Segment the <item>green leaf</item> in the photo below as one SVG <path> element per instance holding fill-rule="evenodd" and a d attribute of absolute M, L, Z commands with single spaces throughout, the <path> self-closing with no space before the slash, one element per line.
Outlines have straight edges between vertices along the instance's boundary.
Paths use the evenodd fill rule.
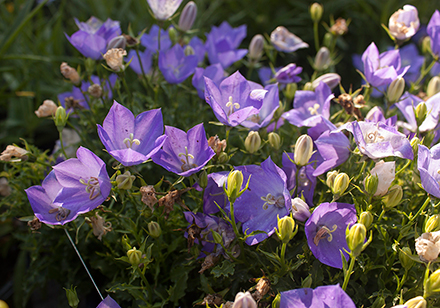
<path fill-rule="evenodd" d="M 120 284 L 117 284 L 106 290 L 109 293 L 119 291 L 126 291 L 129 293 L 137 300 L 145 301 L 147 297 L 146 296 L 141 290 L 143 289 L 142 287 L 138 286 L 134 286 L 124 283 Z"/>
<path fill-rule="evenodd" d="M 222 266 L 218 265 L 211 270 L 211 274 L 213 274 L 215 278 L 218 278 L 223 275 L 225 277 L 227 277 L 233 275 L 235 270 L 235 264 L 227 260 L 225 260 L 222 262 Z"/>

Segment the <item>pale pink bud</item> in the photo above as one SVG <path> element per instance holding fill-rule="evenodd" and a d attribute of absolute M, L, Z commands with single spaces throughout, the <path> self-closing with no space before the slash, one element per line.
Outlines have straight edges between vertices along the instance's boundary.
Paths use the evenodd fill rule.
<path fill-rule="evenodd" d="M 184 7 L 180 16 L 178 25 L 181 30 L 186 31 L 190 30 L 192 27 L 194 22 L 197 15 L 197 6 L 193 1 L 189 1 Z"/>
<path fill-rule="evenodd" d="M 410 5 L 406 5 L 402 8 L 397 11 L 390 17 L 388 26 L 390 34 L 395 38 L 399 40 L 405 40 L 411 37 L 418 31 L 420 24 L 418 16 L 418 11 L 414 6 Z"/>
<path fill-rule="evenodd" d="M 51 100 L 45 100 L 42 105 L 39 106 L 38 110 L 35 111 L 35 113 L 39 118 L 51 116 L 54 116 L 58 106 Z"/>

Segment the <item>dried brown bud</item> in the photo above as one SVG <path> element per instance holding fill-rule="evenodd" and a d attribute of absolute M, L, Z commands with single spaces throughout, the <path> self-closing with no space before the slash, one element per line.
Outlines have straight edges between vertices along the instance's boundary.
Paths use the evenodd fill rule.
<path fill-rule="evenodd" d="M 335 23 L 331 26 L 330 31 L 332 34 L 341 36 L 342 35 L 346 34 L 348 31 L 346 20 L 342 18 L 338 18 Z"/>
<path fill-rule="evenodd" d="M 72 67 L 71 67 L 65 62 L 63 62 L 60 67 L 60 71 L 64 77 L 65 78 L 70 80 L 73 84 L 78 85 L 80 82 L 80 77 L 77 71 L 77 70 Z"/>
<path fill-rule="evenodd" d="M 365 104 L 363 95 L 358 95 L 357 97 L 353 99 L 352 96 L 346 93 L 342 93 L 338 98 L 338 103 L 345 109 L 346 113 L 350 115 L 355 117 L 358 120 L 362 120 L 363 118 L 359 108 L 360 108 Z"/>
<path fill-rule="evenodd" d="M 111 222 L 105 222 L 105 219 L 102 217 L 97 213 L 96 212 L 95 217 L 90 217 L 91 223 L 92 223 L 93 233 L 98 239 L 98 240 L 102 240 L 102 236 L 104 236 L 108 232 L 112 231 L 112 226 Z"/>
<path fill-rule="evenodd" d="M 136 38 L 126 34 L 123 34 L 124 38 L 125 36 L 127 46 L 130 47 L 132 47 L 137 45 L 141 42 Z"/>
<path fill-rule="evenodd" d="M 118 72 L 124 69 L 123 60 L 123 56 L 127 55 L 127 51 L 121 48 L 112 48 L 107 51 L 103 56 L 103 57 L 106 61 L 107 65 L 113 70 L 117 72 Z"/>
<path fill-rule="evenodd" d="M 211 254 L 207 256 L 202 264 L 202 267 L 199 273 L 203 273 L 206 270 L 214 266 L 218 260 L 219 258 L 219 256 L 215 256 L 214 254 Z"/>
<path fill-rule="evenodd" d="M 3 161 L 7 162 L 11 161 L 16 162 L 18 161 L 27 160 L 28 156 L 26 154 L 29 152 L 19 147 L 11 145 L 8 145 L 5 150 L 1 153 L 0 157 L 0 161 Z M 14 157 L 17 159 L 12 160 L 12 157 Z"/>
<path fill-rule="evenodd" d="M 40 229 L 41 228 L 41 224 L 40 220 L 36 217 L 34 217 L 33 220 L 27 222 L 28 225 L 32 231 L 36 231 Z"/>
<path fill-rule="evenodd" d="M 270 281 L 268 278 L 264 277 L 263 277 L 259 279 L 257 284 L 255 288 L 255 292 L 252 295 L 252 296 L 257 302 L 259 301 L 269 292 L 270 288 Z"/>
<path fill-rule="evenodd" d="M 217 135 L 213 136 L 211 136 L 208 140 L 208 145 L 213 149 L 216 154 L 217 155 L 218 155 L 225 150 L 226 146 L 227 146 L 226 141 L 225 139 L 221 141 Z"/>
<path fill-rule="evenodd" d="M 168 218 L 169 213 L 174 210 L 174 204 L 176 203 L 178 204 L 187 210 L 190 211 L 190 209 L 185 205 L 181 199 L 181 196 L 185 193 L 194 188 L 191 187 L 179 190 L 175 190 L 168 192 L 165 196 L 158 200 L 158 203 L 159 207 L 164 207 L 165 218 Z"/>
<path fill-rule="evenodd" d="M 102 95 L 102 87 L 98 84 L 93 84 L 88 87 L 88 92 L 92 97 L 96 98 L 100 98 Z"/>
<path fill-rule="evenodd" d="M 35 111 L 35 113 L 39 118 L 51 116 L 54 116 L 58 106 L 51 100 L 44 100 L 43 104 L 39 106 L 38 110 Z"/>
<path fill-rule="evenodd" d="M 142 186 L 140 189 L 141 195 L 142 193 L 142 197 L 141 201 L 145 204 L 153 211 L 154 211 L 154 206 L 158 201 L 156 197 L 156 192 L 154 188 L 154 186 L 150 185 L 146 186 Z"/>
<path fill-rule="evenodd" d="M 221 294 L 209 294 L 202 300 L 204 301 L 200 304 L 204 306 L 206 305 L 210 306 L 214 305 L 219 306 L 223 303 L 224 303 L 223 298 Z"/>

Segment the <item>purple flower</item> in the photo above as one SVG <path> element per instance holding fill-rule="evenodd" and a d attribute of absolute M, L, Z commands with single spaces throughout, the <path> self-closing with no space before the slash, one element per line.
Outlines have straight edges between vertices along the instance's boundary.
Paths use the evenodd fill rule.
<path fill-rule="evenodd" d="M 314 91 L 297 91 L 294 98 L 293 109 L 284 113 L 283 117 L 293 125 L 300 127 L 304 126 L 313 127 L 321 121 L 321 118 L 328 119 L 330 115 L 330 104 L 331 100 L 334 96 L 328 86 L 322 81 Z"/>
<path fill-rule="evenodd" d="M 169 29 L 166 31 L 162 29 L 160 29 L 158 25 L 153 25 L 150 30 L 149 34 L 144 34 L 141 38 L 141 44 L 154 53 L 156 53 L 159 49 L 159 29 L 160 31 L 160 51 L 165 51 L 169 49 L 172 45 L 172 43 L 169 37 L 168 31 Z"/>
<path fill-rule="evenodd" d="M 117 303 L 115 300 L 113 300 L 109 295 L 96 307 L 99 308 L 121 308 Z"/>
<path fill-rule="evenodd" d="M 143 52 L 139 51 L 139 57 L 138 56 L 136 52 L 137 51 L 133 49 L 131 50 L 130 50 L 127 57 L 128 61 L 131 61 L 129 66 L 136 74 L 141 75 L 142 73 L 142 68 L 145 74 L 148 74 L 150 72 L 152 64 L 152 60 L 153 52 L 148 49 L 144 50 Z M 139 62 L 139 58 L 140 58 L 141 62 Z M 141 69 L 141 65 L 142 63 L 142 67 Z"/>
<path fill-rule="evenodd" d="M 314 176 L 318 176 L 340 165 L 346 161 L 350 155 L 350 143 L 347 137 L 341 132 L 334 132 L 326 131 L 315 141 L 315 145 L 322 159 L 322 161 L 318 163 L 318 165 L 313 173 Z"/>
<path fill-rule="evenodd" d="M 285 216 L 290 212 L 291 206 L 291 199 L 286 182 L 287 178 L 285 173 L 271 161 L 270 156 L 258 166 L 255 165 L 241 166 L 235 168 L 241 171 L 246 182 L 250 176 L 249 189 L 242 194 L 236 201 L 234 205 L 234 214 L 236 219 L 243 223 L 242 230 L 248 234 L 254 231 L 263 231 L 266 233 L 260 233 L 247 238 L 245 242 L 249 245 L 257 244 L 272 235 L 277 224 L 277 215 L 281 218 Z"/>
<path fill-rule="evenodd" d="M 95 17 L 91 17 L 87 22 L 79 22 L 76 18 L 75 21 L 80 30 L 76 32 L 70 37 L 66 34 L 66 36 L 70 43 L 81 53 L 86 57 L 96 60 L 101 59 L 106 52 L 107 43 L 115 37 L 121 34 L 121 31 L 119 21 L 115 21 L 108 19 L 104 23 Z"/>
<path fill-rule="evenodd" d="M 186 177 L 199 171 L 204 167 L 215 154 L 215 153 L 209 146 L 206 138 L 206 134 L 202 123 L 190 129 L 187 133 L 177 128 L 169 126 L 165 126 L 165 134 L 168 138 L 163 145 L 163 149 L 159 150 L 152 158 L 154 162 L 169 171 Z"/>
<path fill-rule="evenodd" d="M 135 118 L 133 113 L 128 109 L 115 101 L 105 119 L 102 126 L 98 124 L 98 134 L 108 153 L 125 166 L 130 166 L 139 164 L 147 160 L 161 148 L 166 138 L 163 134 L 163 122 L 161 110 L 157 109 L 146 111 L 140 114 Z"/>
<path fill-rule="evenodd" d="M 219 63 L 226 69 L 235 62 L 243 58 L 248 53 L 247 49 L 237 49 L 242 41 L 246 36 L 247 28 L 245 24 L 236 28 L 233 28 L 225 21 L 218 27 L 213 26 L 210 33 L 207 33 L 206 49 L 208 53 L 208 57 L 211 64 Z"/>
<path fill-rule="evenodd" d="M 414 157 L 412 148 L 409 141 L 404 134 L 397 131 L 395 127 L 389 126 L 381 122 L 375 124 L 371 122 L 359 122 L 355 121 L 353 122 L 347 123 L 340 127 L 338 131 L 345 129 L 351 132 L 353 135 L 359 150 L 363 154 L 373 159 L 383 158 L 391 156 L 395 156 L 412 160 Z"/>
<path fill-rule="evenodd" d="M 166 20 L 170 18 L 176 11 L 180 5 L 182 1 L 183 0 L 147 0 L 148 3 L 156 19 L 161 20 Z"/>
<path fill-rule="evenodd" d="M 194 36 L 190 41 L 188 45 L 189 47 L 190 45 L 192 49 L 193 47 L 194 52 L 198 59 L 198 64 L 202 64 L 204 62 L 206 51 L 205 45 L 201 39 L 196 36 Z"/>
<path fill-rule="evenodd" d="M 427 28 L 427 32 L 430 38 L 431 42 L 431 49 L 433 54 L 438 56 L 439 54 L 440 56 L 440 13 L 437 9 L 433 14 L 428 24 Z"/>
<path fill-rule="evenodd" d="M 362 60 L 364 68 L 363 72 L 368 83 L 375 87 L 385 86 L 388 85 L 397 78 L 403 76 L 409 68 L 409 65 L 401 69 L 401 62 L 400 55 L 398 50 L 393 50 L 385 52 L 380 54 L 375 44 L 371 43 L 369 47 L 365 51 L 362 56 Z"/>
<path fill-rule="evenodd" d="M 203 212 L 206 214 L 213 214 L 219 211 L 219 206 L 224 209 L 229 203 L 229 202 L 223 188 L 224 184 L 226 183 L 229 172 L 223 171 L 224 172 L 212 173 L 208 174 L 208 181 L 207 186 L 204 191 L 203 200 Z"/>
<path fill-rule="evenodd" d="M 166 81 L 171 84 L 175 84 L 183 82 L 187 78 L 193 73 L 198 64 L 198 60 L 196 55 L 190 55 L 186 56 L 182 47 L 178 43 L 170 49 L 166 51 L 159 51 L 159 68 L 163 75 Z"/>
<path fill-rule="evenodd" d="M 288 31 L 285 27 L 279 26 L 272 32 L 270 36 L 270 40 L 277 50 L 285 52 L 293 52 L 299 49 L 306 48 L 310 46 L 301 40 L 301 39 L 292 33 Z"/>
<path fill-rule="evenodd" d="M 225 73 L 221 64 L 217 63 L 209 66 L 205 68 L 206 69 L 197 67 L 193 76 L 192 81 L 193 86 L 197 89 L 198 94 L 200 98 L 204 98 L 205 88 L 205 81 L 204 77 L 207 77 L 213 81 L 218 86 L 224 78 Z"/>
<path fill-rule="evenodd" d="M 424 62 L 424 57 L 420 55 L 415 44 L 409 44 L 404 46 L 399 49 L 401 60 L 401 66 L 410 66 L 407 72 L 403 77 L 408 85 L 415 81 L 419 78 L 422 66 Z"/>
<path fill-rule="evenodd" d="M 276 81 L 282 84 L 295 83 L 301 81 L 301 77 L 296 76 L 301 73 L 303 69 L 302 67 L 297 67 L 295 63 L 291 63 L 286 66 L 280 69 L 280 70 L 276 72 L 275 77 Z"/>
<path fill-rule="evenodd" d="M 340 203 L 335 202 L 331 203 L 322 203 L 315 209 L 305 225 L 305 231 L 309 247 L 316 258 L 322 263 L 332 267 L 342 269 L 341 250 L 347 260 L 349 255 L 344 250 L 350 251 L 346 242 L 345 233 L 348 225 L 351 225 L 357 222 L 356 210 L 353 204 Z"/>
<path fill-rule="evenodd" d="M 261 108 L 257 114 L 253 114 L 240 124 L 252 130 L 257 130 L 268 125 L 272 119 L 275 112 L 279 106 L 279 97 L 278 84 L 273 84 L 265 87 L 265 89 L 257 89 L 252 91 L 250 95 L 252 97 L 256 97 L 261 96 L 262 104 Z"/>
<path fill-rule="evenodd" d="M 254 83 L 249 82 L 237 71 L 232 75 L 223 80 L 218 87 L 215 82 L 207 77 L 205 77 L 205 100 L 210 105 L 219 121 L 224 124 L 230 126 L 237 126 L 247 119 L 250 115 L 258 113 L 258 112 L 261 107 L 262 102 L 249 96 L 256 87 Z"/>
<path fill-rule="evenodd" d="M 426 192 L 438 198 L 440 198 L 440 159 L 440 144 L 436 144 L 438 145 L 433 146 L 430 151 L 425 145 L 419 145 L 418 150 L 418 168 L 420 175 L 422 185 Z"/>
<path fill-rule="evenodd" d="M 288 308 L 292 307 L 299 308 L 334 308 L 338 307 L 351 308 L 357 308 L 352 300 L 338 284 L 336 285 L 320 286 L 315 289 L 307 288 L 297 289 L 284 292 L 281 292 L 280 308 Z"/>
<path fill-rule="evenodd" d="M 25 190 L 27 195 L 36 216 L 41 221 L 48 224 L 57 225 L 62 225 L 73 220 L 80 214 L 88 212 L 94 209 L 104 201 L 110 193 L 111 187 L 110 179 L 106 170 L 105 163 L 88 149 L 81 147 L 77 151 L 77 158 L 69 159 L 53 167 L 54 171 L 50 172 L 43 182 L 41 186 L 33 186 Z"/>
<path fill-rule="evenodd" d="M 397 116 L 389 117 L 391 118 L 386 119 L 383 111 L 381 107 L 375 106 L 368 112 L 365 118 L 366 123 L 367 122 L 371 122 L 376 124 L 380 122 L 381 122 L 389 126 L 396 126 L 397 122 Z"/>

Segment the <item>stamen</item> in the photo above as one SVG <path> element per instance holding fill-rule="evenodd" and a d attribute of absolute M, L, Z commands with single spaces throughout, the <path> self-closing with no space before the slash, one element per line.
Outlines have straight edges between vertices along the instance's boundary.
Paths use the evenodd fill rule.
<path fill-rule="evenodd" d="M 331 242 L 333 238 L 331 233 L 337 230 L 337 225 L 333 225 L 332 230 L 325 226 L 322 226 L 321 228 L 316 234 L 314 238 L 314 243 L 317 247 L 318 245 L 320 240 L 321 240 L 327 237 L 328 242 Z"/>
<path fill-rule="evenodd" d="M 54 208 L 50 210 L 49 209 L 49 214 L 57 213 L 55 217 L 57 221 L 62 221 L 66 219 L 70 213 L 71 211 L 68 209 L 61 207 L 56 207 L 58 208 Z"/>
<path fill-rule="evenodd" d="M 184 156 L 185 158 L 186 159 L 181 159 L 182 165 L 181 167 L 182 171 L 186 171 L 191 169 L 194 168 L 198 167 L 196 164 L 192 163 L 189 162 L 189 158 L 194 159 L 194 157 L 192 154 L 188 153 L 188 149 L 185 145 L 185 153 L 179 153 L 178 155 L 179 157 Z"/>
<path fill-rule="evenodd" d="M 228 112 L 228 115 L 232 114 L 234 112 L 234 108 L 239 110 L 240 106 L 238 103 L 234 103 L 233 100 L 232 96 L 229 96 L 229 101 L 225 104 L 227 105 L 225 106 L 230 108 Z"/>
<path fill-rule="evenodd" d="M 87 182 L 83 179 L 81 179 L 79 180 L 81 184 L 85 185 L 86 187 L 85 189 L 88 194 L 89 192 L 89 199 L 92 200 L 99 196 L 100 195 L 100 191 L 99 180 L 95 177 L 91 177 Z"/>
<path fill-rule="evenodd" d="M 130 138 L 125 138 L 123 141 L 123 142 L 126 146 L 128 148 L 132 148 L 133 144 L 133 143 L 137 145 L 140 145 L 140 140 L 136 139 L 132 139 L 134 138 L 134 134 L 132 133 L 130 133 Z"/>
<path fill-rule="evenodd" d="M 261 199 L 262 200 L 266 202 L 263 205 L 263 209 L 266 210 L 268 209 L 268 205 L 274 205 L 279 208 L 282 208 L 284 205 L 284 197 L 281 195 L 276 198 L 270 193 L 269 192 L 266 196 L 262 196 Z"/>
<path fill-rule="evenodd" d="M 316 103 L 312 106 L 314 107 L 309 107 L 308 110 L 312 116 L 313 115 L 318 114 L 318 110 L 320 107 L 320 105 Z"/>

